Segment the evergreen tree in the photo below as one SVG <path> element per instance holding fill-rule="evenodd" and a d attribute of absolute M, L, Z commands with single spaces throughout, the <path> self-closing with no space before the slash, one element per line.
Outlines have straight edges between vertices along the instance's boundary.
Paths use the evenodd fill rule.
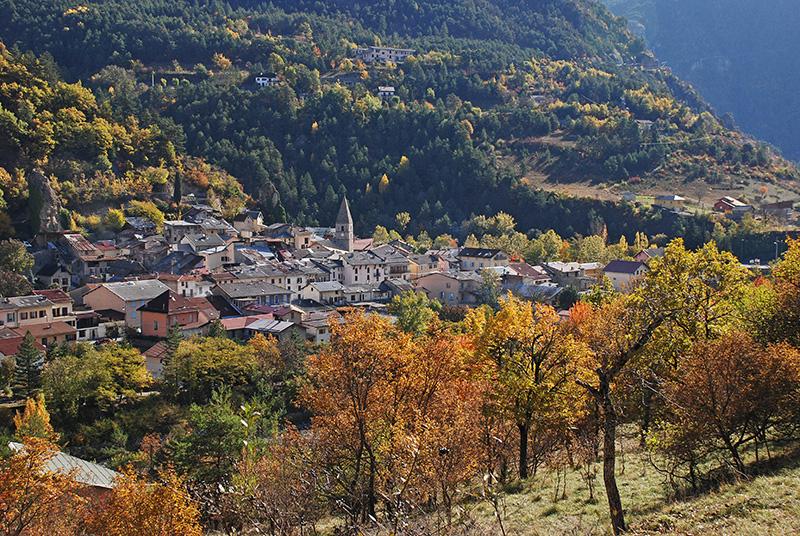
<path fill-rule="evenodd" d="M 15 357 L 15 369 L 13 389 L 16 396 L 28 398 L 38 390 L 41 384 L 41 370 L 43 363 L 43 355 L 36 347 L 36 341 L 29 331 L 27 332 L 23 340 Z"/>
<path fill-rule="evenodd" d="M 162 360 L 162 365 L 165 370 L 167 366 L 174 357 L 183 338 L 183 336 L 179 325 L 175 324 L 169 328 L 167 337 L 165 342 L 167 349 Z"/>
<path fill-rule="evenodd" d="M 208 333 L 208 337 L 219 338 L 227 338 L 227 332 L 220 320 L 215 320 L 210 325 Z"/>

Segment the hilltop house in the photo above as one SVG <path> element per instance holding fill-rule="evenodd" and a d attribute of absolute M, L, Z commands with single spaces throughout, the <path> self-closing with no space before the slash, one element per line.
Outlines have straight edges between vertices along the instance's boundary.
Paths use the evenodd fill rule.
<path fill-rule="evenodd" d="M 764 216 L 773 218 L 783 222 L 788 221 L 791 217 L 794 207 L 794 201 L 781 201 L 776 203 L 763 204 L 761 207 L 761 211 Z"/>
<path fill-rule="evenodd" d="M 378 86 L 377 91 L 377 96 L 385 100 L 390 99 L 395 96 L 395 86 Z"/>
<path fill-rule="evenodd" d="M 280 82 L 278 75 L 275 73 L 270 72 L 266 73 L 260 73 L 255 76 L 255 82 L 258 87 L 273 87 L 279 84 Z"/>
<path fill-rule="evenodd" d="M 257 210 L 247 210 L 234 217 L 233 222 L 233 226 L 242 238 L 250 238 L 258 234 L 264 230 L 264 221 L 262 212 Z"/>
<path fill-rule="evenodd" d="M 683 209 L 686 203 L 686 198 L 676 194 L 669 194 L 667 195 L 660 195 L 656 196 L 653 205 L 659 207 L 671 210 L 679 210 Z"/>
<path fill-rule="evenodd" d="M 728 196 L 724 196 L 715 202 L 714 209 L 717 212 L 729 214 L 738 211 L 749 211 L 751 207 L 747 204 L 735 198 Z"/>
<path fill-rule="evenodd" d="M 410 56 L 415 54 L 417 50 L 380 46 L 369 46 L 356 49 L 356 58 L 361 60 L 368 64 L 392 62 L 395 63 L 402 63 Z"/>

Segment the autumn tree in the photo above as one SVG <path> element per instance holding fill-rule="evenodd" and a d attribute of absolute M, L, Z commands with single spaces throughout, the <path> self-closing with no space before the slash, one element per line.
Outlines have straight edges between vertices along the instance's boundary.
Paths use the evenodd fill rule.
<path fill-rule="evenodd" d="M 509 294 L 500 304 L 496 314 L 487 309 L 474 311 L 467 321 L 474 338 L 473 346 L 481 358 L 489 360 L 493 366 L 492 376 L 496 389 L 494 395 L 497 409 L 516 424 L 519 436 L 518 463 L 519 476 L 523 479 L 528 477 L 531 463 L 529 440 L 532 444 L 534 472 L 545 456 L 566 436 L 571 423 L 580 419 L 581 395 L 573 381 L 579 363 L 585 352 L 584 346 L 560 325 L 559 316 L 551 306 L 523 301 Z"/>
<path fill-rule="evenodd" d="M 293 535 L 298 528 L 302 532 L 316 521 L 321 515 L 322 506 L 318 499 L 318 490 L 322 483 L 318 481 L 318 475 L 313 437 L 305 436 L 290 428 L 272 440 L 262 454 L 252 463 L 243 460 L 238 464 L 234 482 L 238 511 L 243 524 L 251 529 L 277 535 Z"/>
<path fill-rule="evenodd" d="M 72 535 L 77 533 L 79 525 L 78 513 L 84 504 L 84 500 L 81 496 L 82 486 L 75 481 L 73 475 L 50 470 L 47 464 L 57 452 L 56 447 L 46 439 L 29 437 L 24 440 L 23 447 L 7 457 L 0 457 L 0 533 L 11 536 L 21 536 L 29 534 Z"/>
<path fill-rule="evenodd" d="M 576 326 L 581 339 L 589 346 L 588 358 L 579 369 L 576 382 L 588 392 L 599 409 L 603 439 L 603 475 L 614 533 L 619 534 L 626 531 L 626 527 L 623 508 L 616 479 L 616 433 L 620 423 L 616 397 L 617 393 L 616 382 L 629 365 L 640 357 L 656 332 L 668 318 L 669 313 L 647 302 L 640 293 L 621 297 L 600 307 L 585 311 L 580 323 Z"/>
<path fill-rule="evenodd" d="M 766 340 L 772 342 L 787 341 L 796 347 L 800 347 L 800 239 L 787 239 L 788 249 L 774 268 L 772 275 L 772 288 L 766 287 L 761 289 L 761 301 L 752 308 L 746 311 L 746 319 L 752 323 L 757 320 L 761 320 L 754 327 L 760 332 L 760 336 Z"/>
<path fill-rule="evenodd" d="M 138 475 L 128 467 L 117 480 L 108 497 L 102 499 L 97 506 L 88 509 L 83 528 L 87 534 L 94 536 L 134 536 L 143 534 L 162 535 L 200 536 L 203 532 L 199 521 L 200 513 L 196 504 L 189 495 L 183 481 L 172 471 L 166 470 L 159 473 L 157 481 L 151 482 Z"/>
<path fill-rule="evenodd" d="M 265 375 L 272 376 L 276 376 L 285 372 L 285 365 L 283 360 L 278 342 L 274 337 L 257 333 L 247 342 L 248 346 L 254 350 L 259 368 Z"/>
<path fill-rule="evenodd" d="M 732 332 L 716 340 L 699 342 L 681 361 L 679 374 L 666 384 L 664 394 L 671 412 L 655 437 L 654 445 L 669 456 L 676 450 L 680 456 L 687 444 L 693 447 L 694 455 L 692 462 L 714 453 L 725 453 L 731 465 L 739 474 L 746 474 L 746 467 L 742 457 L 742 448 L 751 443 L 766 440 L 767 432 L 782 423 L 789 423 L 794 415 L 800 383 L 800 351 L 784 343 L 767 347 L 760 346 L 748 333 Z M 688 471 L 694 471 L 696 467 L 690 466 Z"/>
<path fill-rule="evenodd" d="M 227 385 L 236 390 L 246 389 L 251 385 L 258 370 L 256 357 L 252 347 L 224 338 L 209 338 L 192 338 L 181 342 L 175 355 L 166 366 L 163 375 L 163 380 L 168 392 L 182 400 L 189 402 L 204 402 L 209 400 L 214 389 L 219 386 Z"/>
<path fill-rule="evenodd" d="M 46 408 L 44 396 L 42 393 L 38 393 L 36 397 L 27 399 L 24 409 L 22 413 L 17 412 L 13 419 L 17 438 L 22 439 L 30 437 L 39 438 L 54 442 L 58 440 L 58 435 L 54 430 L 50 422 L 50 416 Z"/>
<path fill-rule="evenodd" d="M 34 265 L 34 260 L 33 255 L 28 252 L 24 244 L 18 240 L 6 240 L 0 241 L 0 271 L 10 272 L 24 276 L 29 275 Z"/>
<path fill-rule="evenodd" d="M 394 297 L 387 308 L 388 312 L 397 316 L 399 326 L 405 331 L 417 335 L 421 335 L 436 316 L 441 307 L 440 302 L 432 301 L 423 293 L 412 291 L 408 291 Z"/>
<path fill-rule="evenodd" d="M 731 253 L 719 251 L 714 243 L 709 243 L 695 251 L 686 250 L 681 239 L 676 239 L 667 246 L 663 256 L 651 261 L 649 270 L 638 291 L 643 298 L 643 304 L 666 314 L 666 320 L 656 333 L 645 353 L 634 365 L 627 378 L 632 389 L 641 392 L 633 409 L 640 417 L 642 437 L 646 437 L 652 419 L 659 409 L 662 398 L 657 395 L 658 384 L 678 372 L 680 358 L 695 342 L 714 339 L 728 330 L 737 323 L 740 305 L 749 288 L 749 274 Z"/>
<path fill-rule="evenodd" d="M 425 338 L 414 338 L 378 316 L 353 313 L 341 324 L 333 324 L 331 343 L 308 361 L 308 383 L 301 393 L 301 401 L 313 414 L 312 429 L 329 485 L 323 496 L 341 508 L 352 528 L 382 517 L 395 528 L 413 508 L 452 502 L 457 484 L 473 475 L 478 459 L 474 438 L 480 434 L 475 427 L 479 420 L 479 397 L 472 395 L 475 383 L 466 380 L 465 354 L 458 338 L 438 327 L 432 327 Z"/>

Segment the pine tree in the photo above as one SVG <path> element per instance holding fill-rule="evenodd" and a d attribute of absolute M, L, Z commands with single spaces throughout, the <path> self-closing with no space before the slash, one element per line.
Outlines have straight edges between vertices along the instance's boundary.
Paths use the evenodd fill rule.
<path fill-rule="evenodd" d="M 43 363 L 43 355 L 36 347 L 36 343 L 34 337 L 28 331 L 23 339 L 15 358 L 15 368 L 13 389 L 16 396 L 30 398 L 32 394 L 38 390 L 41 384 L 41 370 Z"/>
<path fill-rule="evenodd" d="M 162 365 L 165 369 L 169 363 L 174 357 L 178 350 L 180 344 L 183 339 L 183 336 L 180 327 L 176 324 L 175 324 L 169 328 L 167 337 L 165 343 L 167 348 L 162 361 Z"/>
<path fill-rule="evenodd" d="M 227 338 L 227 332 L 220 320 L 215 320 L 210 325 L 208 333 L 208 337 L 221 338 Z"/>

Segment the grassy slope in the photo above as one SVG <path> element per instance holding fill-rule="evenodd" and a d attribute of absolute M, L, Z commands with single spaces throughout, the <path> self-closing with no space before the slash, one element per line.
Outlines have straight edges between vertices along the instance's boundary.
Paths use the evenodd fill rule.
<path fill-rule="evenodd" d="M 683 499 L 670 499 L 670 489 L 665 485 L 663 477 L 650 464 L 632 440 L 625 445 L 628 451 L 620 462 L 618 479 L 628 521 L 633 534 L 669 534 L 702 535 L 733 534 L 800 534 L 800 462 L 795 453 L 774 460 L 771 468 L 761 469 L 761 475 L 748 481 L 726 484 L 713 491 Z M 506 494 L 503 501 L 505 530 L 508 535 L 590 535 L 610 534 L 607 506 L 602 483 L 602 468 L 597 464 L 596 501 L 590 501 L 587 487 L 577 471 L 567 472 L 566 498 L 555 501 L 555 472 L 544 472 L 519 492 Z M 489 503 L 480 503 L 468 509 L 467 515 L 478 523 L 481 534 L 501 534 Z"/>

